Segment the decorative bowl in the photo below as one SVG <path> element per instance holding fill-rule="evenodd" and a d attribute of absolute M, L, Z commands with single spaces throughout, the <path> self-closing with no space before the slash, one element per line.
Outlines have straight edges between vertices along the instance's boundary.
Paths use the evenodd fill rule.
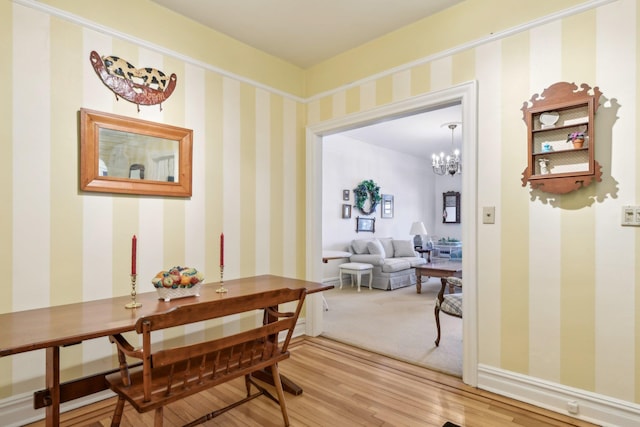
<path fill-rule="evenodd" d="M 200 288 L 204 279 L 203 274 L 194 268 L 176 266 L 169 269 L 160 272 L 151 280 L 158 294 L 159 298 L 167 302 L 174 299 L 192 296 L 199 296 Z"/>

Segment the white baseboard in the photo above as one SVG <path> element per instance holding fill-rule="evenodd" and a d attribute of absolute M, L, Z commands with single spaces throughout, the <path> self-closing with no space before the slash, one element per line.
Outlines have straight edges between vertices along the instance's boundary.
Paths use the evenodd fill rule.
<path fill-rule="evenodd" d="M 16 395 L 6 399 L 0 400 L 0 406 L 1 422 L 3 427 L 18 427 L 44 419 L 45 415 L 44 408 L 37 410 L 33 409 L 33 393 L 25 393 L 20 395 Z M 94 403 L 114 396 L 115 395 L 111 390 L 106 390 L 101 392 L 65 403 L 61 405 L 61 413 Z"/>
<path fill-rule="evenodd" d="M 489 391 L 559 413 L 603 426 L 618 427 L 637 427 L 640 423 L 640 405 L 591 392 L 573 388 L 515 373 L 498 369 L 480 364 L 478 368 L 478 388 Z M 577 413 L 570 413 L 568 409 L 570 403 L 577 404 Z"/>
<path fill-rule="evenodd" d="M 297 322 L 294 328 L 294 331 L 292 335 L 292 338 L 294 338 L 306 335 L 306 322 L 304 318 L 299 317 Z M 284 337 L 280 337 L 281 339 Z"/>

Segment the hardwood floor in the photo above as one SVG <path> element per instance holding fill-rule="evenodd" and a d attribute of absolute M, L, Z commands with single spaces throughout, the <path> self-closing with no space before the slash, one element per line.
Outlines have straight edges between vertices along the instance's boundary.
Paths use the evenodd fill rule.
<path fill-rule="evenodd" d="M 466 386 L 459 379 L 322 338 L 306 338 L 293 341 L 290 347 L 292 357 L 280 364 L 281 371 L 305 390 L 299 397 L 287 394 L 286 398 L 291 426 L 435 426 L 440 427 L 447 421 L 466 427 L 537 426 L 572 426 L 587 427 L 591 424 Z M 181 425 L 215 409 L 243 397 L 244 383 L 241 379 L 165 407 L 165 427 Z M 279 405 L 265 397 L 260 397 L 207 422 L 203 426 L 283 426 Z M 109 426 L 116 399 L 108 399 L 62 415 L 61 426 Z M 126 404 L 121 426 L 153 426 L 153 413 L 139 414 Z M 30 426 L 44 426 L 43 421 Z"/>

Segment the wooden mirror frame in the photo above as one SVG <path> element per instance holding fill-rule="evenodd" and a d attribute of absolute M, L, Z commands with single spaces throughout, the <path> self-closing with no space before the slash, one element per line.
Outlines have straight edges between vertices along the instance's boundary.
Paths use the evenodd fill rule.
<path fill-rule="evenodd" d="M 190 197 L 192 193 L 192 151 L 193 131 L 189 129 L 122 116 L 85 109 L 80 109 L 80 189 L 84 191 L 112 193 L 183 197 Z M 100 176 L 99 169 L 99 128 L 104 128 L 119 131 L 172 140 L 178 142 L 178 182 L 169 182 L 104 176 Z"/>

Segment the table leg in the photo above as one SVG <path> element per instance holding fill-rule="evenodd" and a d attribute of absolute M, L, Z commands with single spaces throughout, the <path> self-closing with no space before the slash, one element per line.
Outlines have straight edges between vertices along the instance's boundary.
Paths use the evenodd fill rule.
<path fill-rule="evenodd" d="M 46 348 L 46 387 L 49 391 L 50 401 L 46 408 L 46 427 L 52 427 L 59 426 L 60 422 L 60 351 L 59 347 L 55 346 Z"/>
<path fill-rule="evenodd" d="M 419 269 L 416 269 L 416 291 L 419 295 L 421 292 L 421 273 Z"/>

